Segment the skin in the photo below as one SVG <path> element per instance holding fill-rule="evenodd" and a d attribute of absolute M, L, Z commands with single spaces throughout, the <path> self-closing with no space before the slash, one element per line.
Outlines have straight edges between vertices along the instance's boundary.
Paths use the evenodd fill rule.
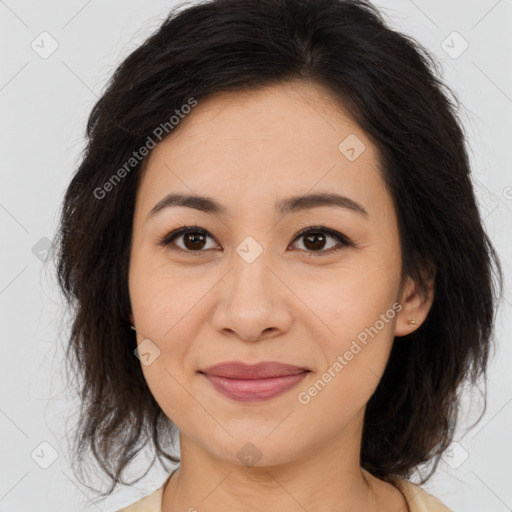
<path fill-rule="evenodd" d="M 361 471 L 359 458 L 365 408 L 384 371 L 395 336 L 404 336 L 421 326 L 434 299 L 421 297 L 412 278 L 400 281 L 401 263 L 398 227 L 393 201 L 380 175 L 378 152 L 368 137 L 325 89 L 312 83 L 290 82 L 249 91 L 217 94 L 200 102 L 172 134 L 160 143 L 147 158 L 136 198 L 129 276 L 132 316 L 139 344 L 148 338 L 161 353 L 142 370 L 152 393 L 164 412 L 180 429 L 181 465 L 165 485 L 162 506 L 163 512 L 232 510 L 237 512 L 258 510 L 404 512 L 409 509 L 397 488 Z M 246 404 L 220 395 L 198 371 L 229 359 L 246 362 L 277 361 L 309 368 L 311 372 L 296 387 L 270 400 Z M 297 393 L 308 390 L 349 347 L 358 334 L 374 324 L 395 303 L 403 307 L 307 405 L 299 402 Z M 278 199 L 318 192 L 336 192 L 362 204 L 369 216 L 329 205 L 279 216 L 273 205 Z M 191 193 L 211 197 L 227 208 L 227 215 L 207 213 L 183 206 L 167 208 L 148 218 L 149 211 L 169 192 Z M 295 236 L 302 228 L 321 225 L 347 236 L 354 245 L 344 246 L 329 236 L 317 246 Z M 157 240 L 183 226 L 198 226 L 209 232 L 202 246 L 190 244 L 185 233 L 165 248 Z M 365 150 L 352 162 L 337 147 L 350 133 L 365 144 Z M 262 253 L 250 264 L 235 251 L 249 235 L 262 247 Z M 236 454 L 250 441 L 261 457 L 255 465 L 244 465 Z M 338 252 L 325 252 L 337 245 Z"/>

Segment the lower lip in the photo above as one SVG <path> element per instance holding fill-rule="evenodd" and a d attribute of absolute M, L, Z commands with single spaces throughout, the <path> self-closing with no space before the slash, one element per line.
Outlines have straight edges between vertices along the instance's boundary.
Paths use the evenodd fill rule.
<path fill-rule="evenodd" d="M 234 379 L 211 375 L 207 374 L 203 374 L 209 381 L 215 389 L 225 396 L 238 401 L 247 402 L 264 401 L 279 395 L 289 390 L 301 381 L 310 372 L 303 372 L 298 374 L 277 377 L 258 379 Z"/>

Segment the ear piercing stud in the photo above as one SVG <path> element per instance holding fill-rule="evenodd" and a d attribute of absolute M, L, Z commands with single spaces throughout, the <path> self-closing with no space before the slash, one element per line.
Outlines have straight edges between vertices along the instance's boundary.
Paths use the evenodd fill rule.
<path fill-rule="evenodd" d="M 134 331 L 136 331 L 136 330 L 135 326 L 131 325 L 131 329 Z"/>

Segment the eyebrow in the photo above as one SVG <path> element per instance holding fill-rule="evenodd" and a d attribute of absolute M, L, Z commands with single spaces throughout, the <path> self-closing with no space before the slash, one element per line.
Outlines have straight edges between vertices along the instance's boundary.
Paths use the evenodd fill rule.
<path fill-rule="evenodd" d="M 345 209 L 356 213 L 366 218 L 368 217 L 368 213 L 364 207 L 359 203 L 345 196 L 335 193 L 319 193 L 302 196 L 295 196 L 278 201 L 275 206 L 276 210 L 282 215 L 320 207 L 333 207 Z M 147 219 L 167 208 L 174 207 L 186 207 L 195 209 L 206 213 L 220 215 L 226 215 L 229 210 L 211 198 L 203 196 L 177 193 L 170 193 L 157 203 L 151 210 L 147 216 Z"/>

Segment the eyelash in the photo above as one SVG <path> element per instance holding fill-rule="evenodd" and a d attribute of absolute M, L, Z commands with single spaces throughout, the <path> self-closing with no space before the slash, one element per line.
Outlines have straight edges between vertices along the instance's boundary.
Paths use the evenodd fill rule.
<path fill-rule="evenodd" d="M 327 235 L 333 238 L 341 244 L 341 246 L 336 246 L 327 250 L 315 251 L 305 251 L 308 256 L 320 256 L 334 253 L 338 251 L 343 247 L 352 246 L 353 244 L 350 239 L 338 232 L 323 226 L 313 226 L 301 230 L 295 237 L 292 242 L 293 243 L 308 234 L 313 233 L 317 234 L 322 233 Z M 158 240 L 158 244 L 162 246 L 168 246 L 174 242 L 172 241 L 181 235 L 191 233 L 200 234 L 204 236 L 210 236 L 213 240 L 213 238 L 209 232 L 198 226 L 185 226 L 167 234 Z M 198 253 L 199 254 L 206 252 L 205 250 L 197 251 L 192 251 L 183 249 L 176 246 L 172 250 L 188 254 Z"/>

